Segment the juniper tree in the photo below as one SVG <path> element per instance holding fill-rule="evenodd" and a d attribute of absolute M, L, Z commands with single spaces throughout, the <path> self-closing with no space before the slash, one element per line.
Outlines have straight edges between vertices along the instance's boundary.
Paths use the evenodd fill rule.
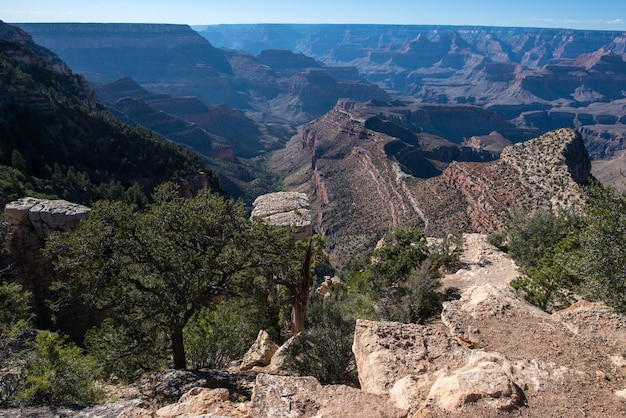
<path fill-rule="evenodd" d="M 202 191 L 191 199 L 180 197 L 176 186 L 168 184 L 158 188 L 153 197 L 154 203 L 143 211 L 136 211 L 132 205 L 114 201 L 102 201 L 95 204 L 89 218 L 83 222 L 78 230 L 62 235 L 52 236 L 47 242 L 46 253 L 53 258 L 56 267 L 65 277 L 56 285 L 60 290 L 65 289 L 101 310 L 113 322 L 129 327 L 144 322 L 150 323 L 152 329 L 168 336 L 175 369 L 183 369 L 187 366 L 182 330 L 197 309 L 212 306 L 245 279 L 246 272 L 264 262 L 259 246 L 263 245 L 262 226 L 249 220 L 242 205 L 207 191 Z M 147 335 L 144 344 L 152 344 Z"/>

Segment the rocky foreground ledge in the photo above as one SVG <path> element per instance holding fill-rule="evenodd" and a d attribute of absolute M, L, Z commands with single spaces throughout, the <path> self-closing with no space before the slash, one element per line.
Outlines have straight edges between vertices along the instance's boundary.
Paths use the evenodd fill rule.
<path fill-rule="evenodd" d="M 323 386 L 314 378 L 285 375 L 286 371 L 277 366 L 280 352 L 260 334 L 258 345 L 249 356 L 265 359 L 246 372 L 234 367 L 225 377 L 217 379 L 193 379 L 172 385 L 179 389 L 156 407 L 153 394 L 131 391 L 122 396 L 126 400 L 91 408 L 42 410 L 0 412 L 0 416 L 63 416 L 132 418 L 148 417 L 466 417 L 522 416 L 527 417 L 613 417 L 626 415 L 626 317 L 611 313 L 604 305 L 582 301 L 563 311 L 550 315 L 528 304 L 513 293 L 507 283 L 519 274 L 513 262 L 485 241 L 485 235 L 471 234 L 465 236 L 464 268 L 444 278 L 444 285 L 458 287 L 462 297 L 445 304 L 441 318 L 424 325 L 361 320 L 357 322 L 353 347 L 361 389 L 340 385 Z M 248 382 L 253 397 L 247 402 L 233 401 L 233 381 Z M 158 386 L 168 386 L 169 376 L 181 373 L 190 376 L 195 372 L 162 372 L 155 378 Z M 271 359 L 266 356 L 268 350 L 274 354 Z"/>

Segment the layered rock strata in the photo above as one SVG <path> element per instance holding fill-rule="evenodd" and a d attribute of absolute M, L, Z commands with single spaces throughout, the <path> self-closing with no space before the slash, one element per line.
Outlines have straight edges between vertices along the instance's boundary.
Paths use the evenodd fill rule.
<path fill-rule="evenodd" d="M 423 227 L 429 236 L 439 236 L 454 230 L 487 233 L 500 230 L 503 215 L 516 208 L 533 209 L 537 207 L 568 207 L 578 203 L 580 196 L 577 185 L 586 182 L 590 174 L 589 156 L 579 133 L 572 129 L 560 129 L 528 141 L 504 148 L 501 159 L 489 162 L 451 162 L 441 175 L 427 178 L 412 176 L 427 165 L 445 168 L 446 162 L 434 160 L 422 149 L 431 137 L 421 134 L 413 135 L 402 129 L 380 128 L 381 122 L 376 125 L 378 130 L 369 129 L 374 108 L 350 107 L 346 101 L 319 119 L 302 127 L 299 135 L 292 138 L 285 149 L 275 152 L 272 162 L 273 168 L 286 175 L 284 183 L 287 188 L 310 195 L 314 229 L 324 234 L 333 262 L 344 267 L 354 257 L 373 247 L 384 233 L 399 226 L 412 225 Z M 402 148 L 401 152 L 391 152 Z"/>
<path fill-rule="evenodd" d="M 271 225 L 290 227 L 296 240 L 307 240 L 312 234 L 312 224 L 309 200 L 306 194 L 293 192 L 277 192 L 259 196 L 255 200 L 253 204 L 252 218 L 258 218 Z"/>

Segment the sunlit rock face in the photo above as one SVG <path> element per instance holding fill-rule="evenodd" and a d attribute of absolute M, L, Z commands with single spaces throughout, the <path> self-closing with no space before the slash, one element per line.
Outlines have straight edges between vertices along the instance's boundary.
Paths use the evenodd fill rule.
<path fill-rule="evenodd" d="M 277 192 L 259 196 L 254 202 L 254 208 L 252 212 L 252 218 L 259 218 L 271 225 L 287 227 L 291 228 L 294 238 L 298 240 L 307 240 L 312 234 L 312 224 L 309 200 L 306 194 L 293 192 Z"/>

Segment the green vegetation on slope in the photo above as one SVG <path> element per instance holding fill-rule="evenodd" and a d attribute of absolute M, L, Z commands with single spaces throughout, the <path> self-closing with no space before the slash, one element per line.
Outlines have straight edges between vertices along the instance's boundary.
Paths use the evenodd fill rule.
<path fill-rule="evenodd" d="M 618 312 L 626 313 L 626 195 L 617 193 L 613 188 L 602 188 L 598 184 L 584 188 L 585 204 L 576 211 L 552 214 L 548 212 L 520 213 L 510 218 L 506 225 L 506 240 L 509 251 L 525 274 L 512 282 L 512 286 L 523 294 L 528 301 L 549 312 L 565 308 L 580 298 L 603 302 Z"/>
<path fill-rule="evenodd" d="M 100 199 L 122 199 L 140 204 L 146 203 L 144 194 L 160 183 L 171 180 L 187 181 L 202 172 L 206 174 L 209 187 L 219 191 L 219 181 L 198 155 L 164 140 L 153 133 L 124 125 L 112 117 L 100 106 L 82 78 L 67 71 L 54 55 L 41 57 L 20 43 L 0 39 L 0 158 L 0 203 L 29 194 L 47 197 L 58 197 L 89 205 Z"/>

